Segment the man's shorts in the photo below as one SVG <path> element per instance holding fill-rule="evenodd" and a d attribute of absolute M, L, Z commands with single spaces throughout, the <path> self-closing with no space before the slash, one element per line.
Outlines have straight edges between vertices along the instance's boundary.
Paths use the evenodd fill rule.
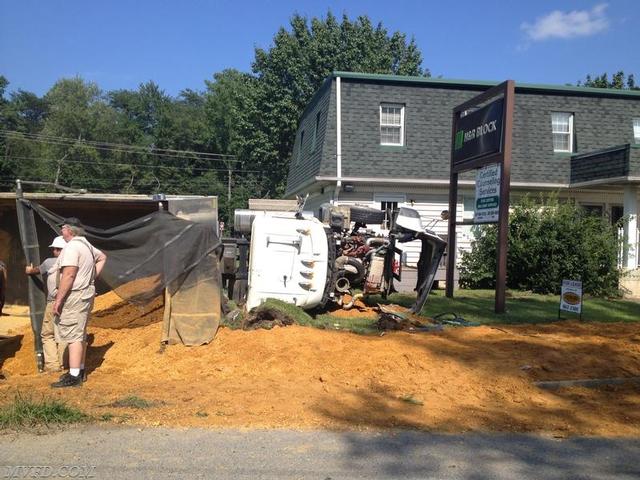
<path fill-rule="evenodd" d="M 72 343 L 86 340 L 87 322 L 94 303 L 95 290 L 92 286 L 83 290 L 71 291 L 68 295 L 63 305 L 61 315 L 54 318 L 54 329 L 55 339 L 57 343 Z"/>

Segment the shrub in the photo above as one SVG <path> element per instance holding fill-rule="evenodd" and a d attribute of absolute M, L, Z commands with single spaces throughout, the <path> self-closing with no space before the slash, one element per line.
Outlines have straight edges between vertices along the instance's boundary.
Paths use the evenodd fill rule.
<path fill-rule="evenodd" d="M 589 214 L 573 202 L 561 203 L 553 196 L 536 202 L 526 196 L 510 213 L 508 237 L 507 286 L 512 289 L 529 290 L 538 293 L 559 293 L 562 279 L 582 279 L 583 291 L 596 296 L 617 296 L 620 273 L 617 263 L 620 242 L 617 238 L 616 230 L 603 219 Z M 495 288 L 495 279 L 497 252 L 497 224 L 474 227 L 475 240 L 471 252 L 463 252 L 460 265 L 460 285 L 467 288 Z"/>

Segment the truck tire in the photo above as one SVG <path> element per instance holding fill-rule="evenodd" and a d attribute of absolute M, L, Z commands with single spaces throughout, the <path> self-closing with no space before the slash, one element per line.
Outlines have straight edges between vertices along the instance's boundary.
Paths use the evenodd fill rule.
<path fill-rule="evenodd" d="M 351 206 L 350 209 L 350 220 L 353 222 L 367 224 L 382 224 L 384 221 L 385 215 L 384 211 L 373 208 L 361 206 Z"/>
<path fill-rule="evenodd" d="M 352 286 L 357 286 L 361 285 L 365 278 L 365 267 L 362 261 L 357 258 L 349 257 L 345 264 L 353 268 L 344 270 L 344 275 L 349 281 Z M 351 270 L 355 270 L 355 272 Z"/>

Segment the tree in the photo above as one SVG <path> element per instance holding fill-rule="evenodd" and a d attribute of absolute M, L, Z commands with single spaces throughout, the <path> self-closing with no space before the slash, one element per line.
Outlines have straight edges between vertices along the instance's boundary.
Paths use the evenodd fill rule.
<path fill-rule="evenodd" d="M 213 81 L 205 80 L 207 90 L 205 94 L 204 110 L 212 151 L 233 157 L 224 157 L 223 165 L 227 170 L 226 180 L 228 191 L 219 198 L 221 215 L 230 226 L 233 215 L 233 209 L 245 206 L 248 198 L 260 193 L 259 182 L 255 181 L 251 172 L 244 171 L 241 160 L 242 146 L 244 142 L 243 132 L 249 132 L 250 128 L 245 124 L 251 111 L 255 111 L 255 98 L 252 94 L 255 88 L 256 79 L 249 74 L 233 69 L 227 69 L 214 75 Z"/>
<path fill-rule="evenodd" d="M 330 11 L 324 19 L 314 18 L 310 21 L 297 14 L 292 17 L 289 30 L 282 28 L 275 35 L 272 46 L 268 51 L 257 47 L 252 68 L 257 80 L 252 93 L 253 99 L 240 122 L 244 139 L 241 149 L 242 157 L 250 161 L 252 166 L 264 172 L 266 183 L 262 192 L 274 195 L 283 193 L 298 120 L 306 105 L 328 75 L 339 70 L 372 73 L 410 75 L 429 75 L 422 70 L 422 56 L 414 40 L 407 41 L 406 36 L 398 31 L 390 35 L 380 22 L 375 28 L 368 17 L 362 15 L 352 22 L 345 14 L 340 23 Z"/>
<path fill-rule="evenodd" d="M 213 75 L 213 81 L 205 80 L 207 90 L 205 94 L 204 109 L 211 144 L 214 151 L 222 154 L 239 155 L 241 151 L 242 139 L 242 132 L 240 126 L 240 120 L 246 117 L 248 111 L 253 108 L 251 92 L 256 86 L 256 79 L 249 74 L 233 69 L 228 69 Z"/>
<path fill-rule="evenodd" d="M 604 73 L 599 76 L 591 77 L 591 75 L 587 75 L 584 82 L 578 81 L 577 85 L 587 87 L 602 88 L 623 89 L 636 90 L 640 89 L 640 86 L 636 86 L 633 73 L 626 76 L 623 71 L 619 71 L 612 75 L 611 81 L 608 80 L 608 74 Z"/>

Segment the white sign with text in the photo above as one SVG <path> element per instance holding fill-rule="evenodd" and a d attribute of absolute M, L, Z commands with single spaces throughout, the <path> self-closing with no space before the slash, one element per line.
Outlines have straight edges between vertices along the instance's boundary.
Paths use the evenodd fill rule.
<path fill-rule="evenodd" d="M 490 164 L 478 170 L 476 176 L 476 185 L 475 208 L 474 223 L 487 223 L 498 222 L 499 215 L 500 193 L 500 164 Z"/>

